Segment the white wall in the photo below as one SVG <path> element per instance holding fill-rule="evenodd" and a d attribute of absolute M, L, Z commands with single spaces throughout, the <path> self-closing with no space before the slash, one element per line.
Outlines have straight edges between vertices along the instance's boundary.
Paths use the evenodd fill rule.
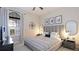
<path fill-rule="evenodd" d="M 41 20 L 43 21 L 45 19 L 50 17 L 54 17 L 60 15 L 62 15 L 63 21 L 63 23 L 68 20 L 73 19 L 78 21 L 79 17 L 78 14 L 79 16 L 79 8 L 60 8 L 56 10 L 51 12 L 52 13 L 46 14 L 48 15 L 43 15 Z"/>
<path fill-rule="evenodd" d="M 46 18 L 53 17 L 60 15 L 62 15 L 62 19 L 64 26 L 68 20 L 74 20 L 78 22 L 79 23 L 79 8 L 61 8 L 59 9 L 58 9 L 54 11 L 53 11 L 50 13 L 46 15 L 43 15 L 41 19 L 41 24 L 43 24 L 43 20 L 44 22 Z M 76 40 L 78 40 L 79 40 L 79 24 L 78 25 L 78 31 L 77 35 L 75 35 Z M 79 41 L 76 41 L 78 42 L 79 42 Z"/>
<path fill-rule="evenodd" d="M 34 36 L 39 33 L 39 23 L 40 19 L 39 21 L 39 16 L 34 14 L 28 13 L 27 12 L 24 16 L 24 22 L 23 20 L 24 24 L 24 32 L 23 30 L 24 35 L 23 33 L 24 38 L 28 37 L 31 36 L 29 37 Z M 32 21 L 35 25 L 35 28 L 33 29 L 29 28 L 30 21 L 31 23 Z"/>

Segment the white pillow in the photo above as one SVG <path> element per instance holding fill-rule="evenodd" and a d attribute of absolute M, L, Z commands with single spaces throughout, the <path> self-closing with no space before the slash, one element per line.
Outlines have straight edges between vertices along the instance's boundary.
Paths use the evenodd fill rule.
<path fill-rule="evenodd" d="M 59 37 L 58 33 L 56 32 L 51 32 L 50 38 L 51 37 Z"/>

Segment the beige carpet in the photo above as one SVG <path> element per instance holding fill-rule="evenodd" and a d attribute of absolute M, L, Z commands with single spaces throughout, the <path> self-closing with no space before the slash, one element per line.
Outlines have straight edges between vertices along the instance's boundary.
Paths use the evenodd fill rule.
<path fill-rule="evenodd" d="M 31 51 L 28 47 L 23 45 L 24 44 L 18 44 L 14 46 L 14 51 Z M 60 48 L 56 51 L 74 51 L 63 47 Z"/>
<path fill-rule="evenodd" d="M 62 47 L 57 50 L 58 51 L 73 51 L 73 50 L 66 48 Z"/>
<path fill-rule="evenodd" d="M 28 47 L 23 45 L 24 44 L 18 44 L 14 46 L 14 51 L 31 51 Z"/>

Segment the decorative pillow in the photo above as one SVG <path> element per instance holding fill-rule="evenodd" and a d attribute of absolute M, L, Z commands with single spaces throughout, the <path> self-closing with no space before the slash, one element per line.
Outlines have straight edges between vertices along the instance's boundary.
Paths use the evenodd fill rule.
<path fill-rule="evenodd" d="M 45 37 L 50 37 L 50 34 L 45 34 Z"/>
<path fill-rule="evenodd" d="M 48 32 L 44 32 L 43 35 L 43 36 L 47 37 L 50 37 L 50 33 Z"/>
<path fill-rule="evenodd" d="M 49 32 L 43 32 L 43 36 L 46 36 L 44 35 L 49 34 Z"/>

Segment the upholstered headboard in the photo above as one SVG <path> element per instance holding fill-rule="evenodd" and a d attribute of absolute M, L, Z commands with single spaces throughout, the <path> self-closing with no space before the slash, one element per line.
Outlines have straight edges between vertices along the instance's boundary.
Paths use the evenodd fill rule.
<path fill-rule="evenodd" d="M 43 28 L 45 33 L 46 32 L 59 32 L 59 33 L 64 29 L 64 25 L 56 25 L 54 26 L 44 26 Z"/>

